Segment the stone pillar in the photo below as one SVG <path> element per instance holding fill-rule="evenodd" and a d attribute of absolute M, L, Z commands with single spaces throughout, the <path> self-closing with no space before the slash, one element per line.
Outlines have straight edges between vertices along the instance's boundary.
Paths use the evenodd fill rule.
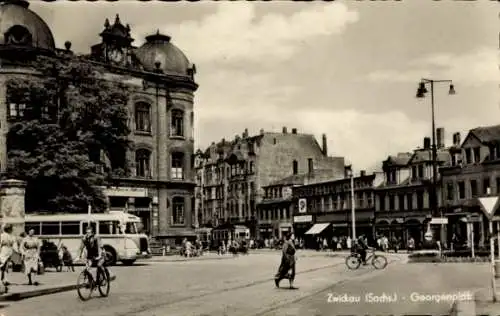
<path fill-rule="evenodd" d="M 151 220 L 152 218 L 151 225 L 151 235 L 155 237 L 158 235 L 159 231 L 159 223 L 158 204 L 158 197 L 154 196 L 150 205 L 151 211 Z"/>
<path fill-rule="evenodd" d="M 133 197 L 128 197 L 126 204 L 126 208 L 125 206 L 126 212 L 135 211 L 135 198 Z"/>
<path fill-rule="evenodd" d="M 25 190 L 26 184 L 24 181 L 16 180 L 5 180 L 0 182 L 0 212 L 2 219 L 2 223 L 11 223 L 13 226 L 13 234 L 18 237 L 20 233 L 25 231 L 24 223 L 25 225 Z"/>

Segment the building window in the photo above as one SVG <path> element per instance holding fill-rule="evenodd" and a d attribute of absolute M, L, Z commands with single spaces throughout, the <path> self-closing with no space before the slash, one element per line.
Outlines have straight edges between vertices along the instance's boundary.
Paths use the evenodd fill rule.
<path fill-rule="evenodd" d="M 398 206 L 399 210 L 405 210 L 405 204 L 404 202 L 405 198 L 404 194 L 400 194 L 398 197 L 398 204 L 399 204 Z"/>
<path fill-rule="evenodd" d="M 417 194 L 417 210 L 423 210 L 424 206 L 424 193 L 422 191 L 418 191 Z"/>
<path fill-rule="evenodd" d="M 184 224 L 185 214 L 185 202 L 183 197 L 174 197 L 172 201 L 172 208 L 173 206 L 172 213 L 172 220 L 174 225 L 180 225 Z"/>
<path fill-rule="evenodd" d="M 465 151 L 466 164 L 471 164 L 473 162 L 472 159 L 472 153 L 471 148 L 466 148 Z"/>
<path fill-rule="evenodd" d="M 249 170 L 252 175 L 255 171 L 255 165 L 253 161 L 250 161 L 249 166 Z"/>
<path fill-rule="evenodd" d="M 144 149 L 140 149 L 136 151 L 136 175 L 139 177 L 149 177 L 151 176 L 150 167 L 150 160 L 151 152 L 148 150 Z"/>
<path fill-rule="evenodd" d="M 480 163 L 481 159 L 480 154 L 480 149 L 479 147 L 475 147 L 474 149 L 473 147 L 474 161 L 476 163 Z"/>
<path fill-rule="evenodd" d="M 413 194 L 407 194 L 407 207 L 408 205 L 407 209 L 409 210 L 413 210 Z"/>
<path fill-rule="evenodd" d="M 463 181 L 459 181 L 461 182 L 458 182 L 458 190 L 459 199 L 465 199 L 465 183 Z"/>
<path fill-rule="evenodd" d="M 28 30 L 28 29 L 23 26 L 19 25 L 14 25 L 4 34 L 5 42 L 8 45 L 27 46 L 32 46 L 32 42 L 33 42 L 31 33 Z"/>
<path fill-rule="evenodd" d="M 184 112 L 180 110 L 172 110 L 171 113 L 171 136 L 184 136 L 184 126 L 183 122 L 184 118 Z"/>
<path fill-rule="evenodd" d="M 389 210 L 394 210 L 395 208 L 395 196 L 393 195 L 389 195 Z"/>
<path fill-rule="evenodd" d="M 423 165 L 419 165 L 418 168 L 418 178 L 424 178 L 424 167 Z"/>
<path fill-rule="evenodd" d="M 483 194 L 486 195 L 490 194 L 491 193 L 490 180 L 489 178 L 485 178 L 484 180 L 483 178 Z"/>
<path fill-rule="evenodd" d="M 379 197 L 380 203 L 380 210 L 384 211 L 385 209 L 385 194 L 381 194 Z"/>
<path fill-rule="evenodd" d="M 448 183 L 447 182 L 446 200 L 451 201 L 454 199 L 454 186 L 452 182 Z"/>
<path fill-rule="evenodd" d="M 150 105 L 144 102 L 140 102 L 135 104 L 135 118 L 136 130 L 139 131 L 147 132 L 151 132 L 151 112 L 150 114 L 151 109 Z"/>
<path fill-rule="evenodd" d="M 24 118 L 26 109 L 26 104 L 24 103 L 9 102 L 8 114 L 8 118 L 11 119 L 19 119 Z"/>
<path fill-rule="evenodd" d="M 294 175 L 298 174 L 298 161 L 294 160 L 293 163 L 293 173 Z"/>
<path fill-rule="evenodd" d="M 411 174 L 413 180 L 417 179 L 417 168 L 416 166 L 412 166 L 412 176 Z"/>
<path fill-rule="evenodd" d="M 471 180 L 470 183 L 471 193 L 471 197 L 477 197 L 478 193 L 477 181 L 475 180 Z"/>
<path fill-rule="evenodd" d="M 180 152 L 173 152 L 171 156 L 171 178 L 179 180 L 184 178 L 184 172 L 183 168 L 184 164 L 184 154 Z"/>

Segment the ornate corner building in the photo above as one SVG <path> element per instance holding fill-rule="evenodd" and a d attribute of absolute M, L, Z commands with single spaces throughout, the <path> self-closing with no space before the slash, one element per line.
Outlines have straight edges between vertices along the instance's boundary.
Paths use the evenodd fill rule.
<path fill-rule="evenodd" d="M 129 25 L 122 23 L 117 15 L 113 24 L 106 18 L 103 31 L 99 34 L 102 42 L 92 46 L 90 54 L 84 56 L 88 61 L 106 69 L 105 79 L 125 83 L 131 88 L 132 93 L 128 104 L 132 149 L 124 154 L 127 161 L 131 162 L 130 176 L 115 175 L 112 183 L 104 190 L 109 202 L 109 208 L 125 210 L 141 217 L 146 231 L 151 235 L 160 238 L 177 239 L 194 234 L 194 195 L 195 183 L 194 160 L 194 93 L 198 87 L 194 80 L 196 69 L 189 61 L 182 51 L 171 42 L 171 37 L 157 31 L 145 38 L 145 43 L 139 47 L 134 46 Z M 9 122 L 22 119 L 23 112 L 22 105 L 8 102 L 7 82 L 12 78 L 36 76 L 28 61 L 40 55 L 53 56 L 74 56 L 70 41 L 66 42 L 64 50 L 56 48 L 53 34 L 45 22 L 34 12 L 30 10 L 28 2 L 21 0 L 0 1 L 0 169 L 4 171 L 7 164 L 6 136 L 9 129 Z"/>

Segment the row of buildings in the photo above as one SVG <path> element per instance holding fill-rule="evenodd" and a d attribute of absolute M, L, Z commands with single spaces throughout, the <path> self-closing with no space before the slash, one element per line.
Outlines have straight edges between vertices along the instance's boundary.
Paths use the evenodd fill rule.
<path fill-rule="evenodd" d="M 352 199 L 350 166 L 346 166 L 343 158 L 328 156 L 324 134 L 321 147 L 312 135 L 298 133 L 294 128 L 290 134 L 285 127 L 281 133 L 262 132 L 257 136 L 250 137 L 246 131 L 232 140 L 214 143 L 204 152 L 198 151 L 195 160 L 197 183 L 195 207 L 199 225 L 215 227 L 223 223 L 248 226 L 252 236 L 259 239 L 279 237 L 286 231 L 293 231 L 297 238 L 351 236 L 351 200 L 355 202 L 356 235 L 364 234 L 371 239 L 380 234 L 406 242 L 411 236 L 418 242 L 423 242 L 425 233 L 431 232 L 436 239 L 449 243 L 452 239 L 456 242 L 471 243 L 471 230 L 475 231 L 474 242 L 479 245 L 484 244 L 487 226 L 477 198 L 500 195 L 500 125 L 476 128 L 469 131 L 462 142 L 460 133 L 453 133 L 453 144 L 445 145 L 445 132 L 443 128 L 436 129 L 438 174 L 436 191 L 438 210 L 431 210 L 434 183 L 431 141 L 427 136 L 423 140 L 423 146 L 412 151 L 388 156 L 381 164 L 382 171 L 368 174 L 363 170 L 353 177 L 354 195 Z"/>

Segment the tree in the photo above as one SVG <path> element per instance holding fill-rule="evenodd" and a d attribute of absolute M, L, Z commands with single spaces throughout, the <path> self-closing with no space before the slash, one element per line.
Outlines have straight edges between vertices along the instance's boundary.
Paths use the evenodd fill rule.
<path fill-rule="evenodd" d="M 26 197 L 26 211 L 85 212 L 89 203 L 95 212 L 105 210 L 105 198 L 100 188 L 113 173 L 127 174 L 129 169 L 127 165 L 126 153 L 130 146 L 127 107 L 129 96 L 129 88 L 121 83 L 104 80 L 104 71 L 83 58 L 54 58 L 40 57 L 32 64 L 39 74 L 36 78 L 20 78 L 9 81 L 7 85 L 8 103 L 23 104 L 24 111 L 20 119 L 12 124 L 7 137 L 8 157 L 8 165 L 4 177 L 20 179 L 27 181 Z M 107 156 L 111 166 L 107 168 L 102 157 Z"/>

